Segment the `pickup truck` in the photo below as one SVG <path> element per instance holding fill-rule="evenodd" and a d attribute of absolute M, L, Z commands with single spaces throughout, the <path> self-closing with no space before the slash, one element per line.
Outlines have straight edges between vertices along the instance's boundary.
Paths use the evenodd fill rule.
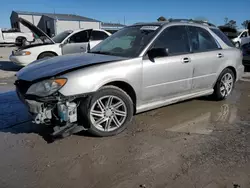
<path fill-rule="evenodd" d="M 34 37 L 32 33 L 27 33 L 19 32 L 18 30 L 12 29 L 8 30 L 4 30 L 0 28 L 0 44 L 14 44 L 18 43 L 21 39 L 23 43 L 24 42 L 30 42 L 34 40 Z"/>

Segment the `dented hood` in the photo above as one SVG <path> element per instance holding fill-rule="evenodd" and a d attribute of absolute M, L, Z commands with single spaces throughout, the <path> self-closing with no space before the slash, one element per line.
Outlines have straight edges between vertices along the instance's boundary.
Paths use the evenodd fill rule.
<path fill-rule="evenodd" d="M 115 56 L 96 54 L 89 53 L 86 53 L 82 54 L 75 54 L 60 56 L 45 60 L 39 60 L 32 63 L 26 67 L 22 68 L 17 74 L 17 79 L 21 80 L 32 81 L 33 81 L 44 78 L 52 77 L 62 73 L 67 72 L 87 66 L 102 63 L 117 61 L 119 61 L 127 59 L 127 58 Z"/>

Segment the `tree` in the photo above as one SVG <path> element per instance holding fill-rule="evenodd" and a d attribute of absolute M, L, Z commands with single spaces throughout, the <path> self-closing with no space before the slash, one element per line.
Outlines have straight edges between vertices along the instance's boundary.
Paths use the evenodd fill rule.
<path fill-rule="evenodd" d="M 229 21 L 228 17 L 225 17 L 224 19 L 224 23 L 225 25 L 228 24 L 228 19 Z"/>
<path fill-rule="evenodd" d="M 234 29 L 238 28 L 237 27 L 236 22 L 235 20 L 231 20 L 229 21 L 224 25 L 230 27 Z"/>
<path fill-rule="evenodd" d="M 159 21 L 167 21 L 167 19 L 165 17 L 161 16 L 156 20 Z"/>
<path fill-rule="evenodd" d="M 248 24 L 250 24 L 250 20 L 245 20 L 242 24 L 242 25 L 246 30 L 248 28 Z"/>

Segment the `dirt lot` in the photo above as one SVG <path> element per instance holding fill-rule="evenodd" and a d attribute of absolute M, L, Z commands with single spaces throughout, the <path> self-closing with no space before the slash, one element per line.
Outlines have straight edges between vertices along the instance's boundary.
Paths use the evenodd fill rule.
<path fill-rule="evenodd" d="M 149 188 L 153 187 L 158 188 L 240 188 L 250 188 L 250 82 L 250 78 L 247 73 L 243 81 L 238 82 L 232 95 L 226 101 L 218 102 L 210 101 L 206 98 L 201 98 L 184 102 L 137 115 L 127 130 L 118 136 L 106 138 L 95 138 L 84 133 L 72 136 L 62 140 L 52 141 L 47 135 L 47 127 L 32 124 L 26 109 L 19 101 L 14 91 L 5 92 L 12 88 L 0 85 L 2 92 L 0 96 L 0 151 L 1 155 L 0 172 L 0 187 L 13 188 L 32 187 L 43 188 L 66 188 L 70 187 L 93 188 L 135 188 L 140 187 Z M 4 79 L 0 78 L 0 83 L 11 83 L 12 76 Z"/>

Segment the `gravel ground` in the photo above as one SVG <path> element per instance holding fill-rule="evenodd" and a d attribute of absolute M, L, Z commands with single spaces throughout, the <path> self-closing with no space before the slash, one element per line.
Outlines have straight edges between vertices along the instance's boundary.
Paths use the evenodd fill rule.
<path fill-rule="evenodd" d="M 227 100 L 219 102 L 210 101 L 206 98 L 202 98 L 188 101 L 140 114 L 136 116 L 128 128 L 121 134 L 113 137 L 103 138 L 95 138 L 83 133 L 60 140 L 52 140 L 47 136 L 48 127 L 32 124 L 26 108 L 19 101 L 14 91 L 6 92 L 5 86 L 0 85 L 1 90 L 0 97 L 0 150 L 1 156 L 0 169 L 0 187 L 7 188 L 42 188 L 46 187 L 61 188 L 76 187 L 83 188 L 152 188 L 178 188 L 182 187 L 189 188 L 250 188 L 250 182 L 250 107 L 250 75 L 246 74 L 243 80 L 238 82 L 233 93 Z M 13 77 L 0 78 L 0 82 L 12 82 Z"/>

